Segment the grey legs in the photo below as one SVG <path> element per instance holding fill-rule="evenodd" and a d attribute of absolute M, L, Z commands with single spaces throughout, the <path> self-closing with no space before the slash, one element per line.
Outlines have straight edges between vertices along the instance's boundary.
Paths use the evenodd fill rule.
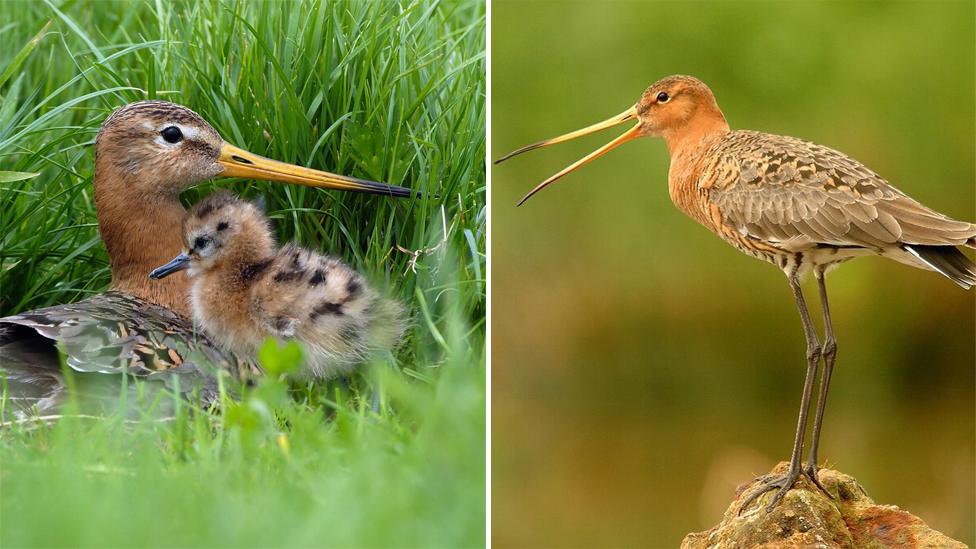
<path fill-rule="evenodd" d="M 740 508 L 740 512 L 748 507 L 751 502 L 764 493 L 778 489 L 776 494 L 767 507 L 767 512 L 777 505 L 801 474 L 801 456 L 804 436 L 806 431 L 810 401 L 814 382 L 822 353 L 822 349 L 808 311 L 798 279 L 798 273 L 794 272 L 786 274 L 799 311 L 807 345 L 806 352 L 807 368 L 795 438 L 788 472 L 784 475 L 768 475 L 760 479 L 761 484 L 745 501 Z M 819 431 L 829 378 L 828 371 L 834 365 L 831 358 L 829 368 L 825 366 L 825 374 L 821 381 L 820 393 L 814 425 L 815 436 L 811 459 L 814 463 L 812 480 L 823 489 L 816 477 L 816 438 L 819 438 Z M 821 284 L 822 299 L 826 299 L 822 281 L 822 272 L 817 277 Z M 832 331 L 828 331 L 827 340 L 832 342 Z"/>
<path fill-rule="evenodd" d="M 817 476 L 818 449 L 823 417 L 829 385 L 836 357 L 837 347 L 834 335 L 828 301 L 823 268 L 817 268 L 815 272 L 822 306 L 825 337 L 822 349 L 822 354 L 824 361 L 824 368 L 820 383 L 819 393 L 813 426 L 810 451 L 808 459 L 803 472 L 819 487 L 823 489 Z"/>

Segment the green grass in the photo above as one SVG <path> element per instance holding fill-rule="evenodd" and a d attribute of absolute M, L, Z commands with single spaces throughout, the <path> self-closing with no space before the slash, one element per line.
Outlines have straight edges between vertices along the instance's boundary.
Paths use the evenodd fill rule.
<path fill-rule="evenodd" d="M 174 422 L 126 421 L 119 417 L 65 419 L 51 426 L 21 426 L 0 430 L 0 546 L 479 546 L 484 544 L 485 296 L 485 116 L 484 7 L 481 2 L 195 2 L 0 2 L 0 173 L 0 242 L 0 315 L 77 300 L 106 289 L 109 279 L 107 257 L 98 237 L 92 197 L 92 143 L 100 123 L 117 106 L 144 98 L 167 99 L 196 109 L 231 143 L 271 158 L 437 193 L 420 200 L 395 200 L 261 183 L 231 183 L 230 188 L 248 197 L 264 195 L 282 241 L 291 240 L 344 257 L 408 305 L 413 325 L 395 356 L 374 363 L 346 382 L 296 386 L 271 377 L 217 415 L 182 405 Z M 183 194 L 189 204 L 227 182 L 206 184 Z"/>

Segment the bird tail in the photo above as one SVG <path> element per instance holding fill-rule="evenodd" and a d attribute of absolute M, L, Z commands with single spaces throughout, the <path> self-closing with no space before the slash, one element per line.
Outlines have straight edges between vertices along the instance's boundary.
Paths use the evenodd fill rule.
<path fill-rule="evenodd" d="M 35 331 L 25 327 L 0 323 L 0 382 L 3 386 L 2 402 L 0 402 L 0 420 L 5 422 L 14 418 L 47 411 L 60 405 L 63 399 L 65 386 L 60 373 L 60 364 L 57 351 L 51 340 L 39 336 Z"/>
<path fill-rule="evenodd" d="M 955 246 L 938 246 L 909 244 L 903 246 L 904 250 L 933 270 L 945 276 L 966 290 L 976 286 L 976 264 L 965 255 Z"/>

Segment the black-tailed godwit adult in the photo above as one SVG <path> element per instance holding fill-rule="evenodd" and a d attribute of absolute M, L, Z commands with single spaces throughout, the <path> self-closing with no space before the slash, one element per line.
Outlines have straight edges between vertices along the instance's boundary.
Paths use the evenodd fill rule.
<path fill-rule="evenodd" d="M 807 367 L 797 428 L 788 471 L 782 475 L 761 477 L 760 486 L 743 502 L 742 510 L 761 494 L 778 489 L 766 509 L 773 509 L 802 473 L 823 490 L 817 475 L 817 453 L 826 398 L 837 352 L 824 279 L 827 269 L 858 256 L 879 255 L 919 268 L 936 271 L 967 290 L 976 284 L 976 265 L 959 250 L 959 246 L 976 247 L 976 224 L 951 219 L 917 202 L 853 158 L 832 149 L 796 138 L 743 130 L 731 130 L 709 87 L 693 76 L 668 76 L 649 87 L 634 106 L 610 119 L 564 135 L 526 146 L 498 159 L 496 163 L 531 150 L 579 137 L 632 120 L 637 122 L 629 131 L 536 186 L 520 201 L 519 205 L 548 185 L 625 142 L 644 136 L 663 137 L 670 151 L 669 192 L 675 206 L 740 251 L 783 269 L 795 298 L 806 339 Z M 823 311 L 824 337 L 821 343 L 811 320 L 800 285 L 801 275 L 810 272 L 816 277 Z M 824 364 L 812 430 L 810 451 L 805 465 L 800 465 L 813 385 L 821 358 Z"/>

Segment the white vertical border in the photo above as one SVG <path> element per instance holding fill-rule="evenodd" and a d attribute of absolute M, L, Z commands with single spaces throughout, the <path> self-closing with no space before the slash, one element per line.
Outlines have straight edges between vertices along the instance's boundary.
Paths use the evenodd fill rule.
<path fill-rule="evenodd" d="M 492 396 L 491 351 L 492 271 L 492 230 L 491 163 L 490 159 L 492 142 L 491 135 L 492 108 L 491 97 L 492 52 L 491 48 L 492 24 L 491 10 L 492 6 L 491 0 L 484 0 L 486 4 L 486 63 L 486 77 L 485 96 L 486 106 L 485 163 L 487 220 L 486 225 L 486 267 L 485 271 L 486 285 L 486 336 L 485 340 L 486 350 L 486 397 L 485 454 L 486 460 L 485 483 L 485 539 L 486 547 L 492 547 L 491 523 L 491 494 L 492 490 L 491 475 L 491 441 L 492 437 L 491 424 Z"/>

